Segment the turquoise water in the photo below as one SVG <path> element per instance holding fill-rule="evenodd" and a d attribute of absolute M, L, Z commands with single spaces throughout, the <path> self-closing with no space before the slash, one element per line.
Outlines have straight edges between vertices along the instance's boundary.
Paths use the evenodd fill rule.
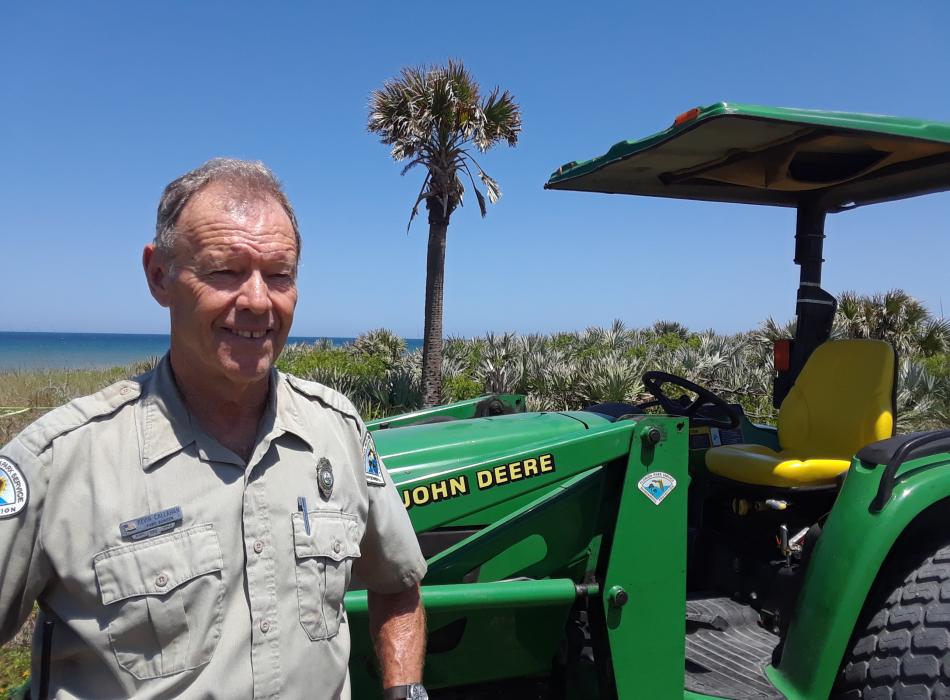
<path fill-rule="evenodd" d="M 55 369 L 69 369 L 109 367 L 142 360 L 152 356 L 161 356 L 168 350 L 169 336 L 165 334 L 40 333 L 20 332 L 0 332 L 0 371 L 20 369 L 24 370 L 50 368 Z M 289 342 L 312 343 L 322 338 L 291 336 Z M 410 351 L 421 347 L 422 341 L 417 339 L 407 339 L 407 345 Z M 354 339 L 331 337 L 331 341 L 336 345 L 343 344 Z"/>

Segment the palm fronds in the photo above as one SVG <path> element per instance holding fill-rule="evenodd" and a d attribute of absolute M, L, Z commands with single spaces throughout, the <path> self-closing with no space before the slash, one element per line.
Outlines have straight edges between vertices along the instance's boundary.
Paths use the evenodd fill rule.
<path fill-rule="evenodd" d="M 487 213 L 486 196 L 476 184 L 476 178 L 482 183 L 490 203 L 495 204 L 502 195 L 498 182 L 487 174 L 471 153 L 473 149 L 483 153 L 502 142 L 515 146 L 522 127 L 521 112 L 511 93 L 496 88 L 485 98 L 481 98 L 479 85 L 461 61 L 449 60 L 445 66 L 405 67 L 398 77 L 389 80 L 371 94 L 367 129 L 378 135 L 382 144 L 389 145 L 392 158 L 397 161 L 409 161 L 402 170 L 403 175 L 421 164 L 427 171 L 410 214 L 409 225 L 417 215 L 419 203 L 436 199 L 446 217 L 463 201 L 467 180 L 475 194 L 482 217 Z"/>

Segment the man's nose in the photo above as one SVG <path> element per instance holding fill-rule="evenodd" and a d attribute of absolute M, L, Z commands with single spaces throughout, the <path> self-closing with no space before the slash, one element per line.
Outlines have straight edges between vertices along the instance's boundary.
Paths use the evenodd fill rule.
<path fill-rule="evenodd" d="M 254 270 L 248 275 L 241 286 L 238 299 L 238 307 L 256 313 L 264 313 L 268 311 L 270 307 L 270 303 L 269 290 L 265 280 L 259 271 Z"/>

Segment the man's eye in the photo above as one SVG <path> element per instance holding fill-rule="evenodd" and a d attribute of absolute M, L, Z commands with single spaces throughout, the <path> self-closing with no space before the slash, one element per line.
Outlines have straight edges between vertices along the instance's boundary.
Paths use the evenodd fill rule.
<path fill-rule="evenodd" d="M 214 270 L 209 273 L 213 276 L 222 277 L 233 276 L 237 274 L 236 271 L 228 269 L 217 269 L 219 270 Z"/>

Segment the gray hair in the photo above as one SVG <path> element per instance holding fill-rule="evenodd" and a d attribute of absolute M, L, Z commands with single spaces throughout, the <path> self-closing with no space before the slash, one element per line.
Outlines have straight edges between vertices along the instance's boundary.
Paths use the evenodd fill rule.
<path fill-rule="evenodd" d="M 269 168 L 260 161 L 254 162 L 231 158 L 213 158 L 197 168 L 186 173 L 167 185 L 158 205 L 154 243 L 157 250 L 171 257 L 177 234 L 177 222 L 187 203 L 205 187 L 216 182 L 225 184 L 245 198 L 260 200 L 271 197 L 279 203 L 286 213 L 292 225 L 299 259 L 301 247 L 301 240 L 297 220 L 293 209 L 277 178 Z"/>

